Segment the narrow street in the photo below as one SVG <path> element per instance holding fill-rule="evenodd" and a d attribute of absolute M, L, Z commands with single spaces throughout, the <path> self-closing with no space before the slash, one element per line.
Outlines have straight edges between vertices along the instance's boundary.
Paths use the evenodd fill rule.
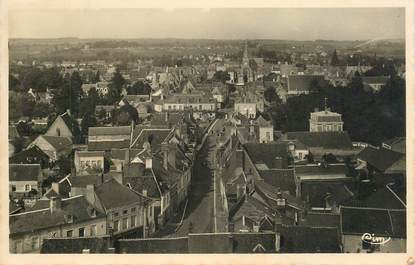
<path fill-rule="evenodd" d="M 214 167 L 213 163 L 216 144 L 217 133 L 213 133 L 208 136 L 205 143 L 201 149 L 194 163 L 194 167 L 192 183 L 186 211 L 182 225 L 177 228 L 178 224 L 176 223 L 168 223 L 164 229 L 156 234 L 157 237 L 177 237 L 186 236 L 189 232 L 196 233 L 206 233 L 213 232 L 214 228 L 213 212 L 214 202 L 214 186 L 213 181 Z M 220 118 L 211 131 L 216 132 L 223 124 L 224 120 Z M 180 216 L 183 215 L 181 211 Z"/>

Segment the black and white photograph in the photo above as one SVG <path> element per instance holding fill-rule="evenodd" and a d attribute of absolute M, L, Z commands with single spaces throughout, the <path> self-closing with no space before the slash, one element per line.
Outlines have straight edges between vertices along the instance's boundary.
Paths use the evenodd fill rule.
<path fill-rule="evenodd" d="M 5 216 L 8 203 L 8 254 L 322 254 L 335 253 L 369 255 L 389 253 L 407 253 L 410 239 L 407 217 L 413 214 L 413 209 L 407 213 L 407 92 L 407 59 L 406 10 L 404 6 L 335 7 L 203 8 L 88 8 L 11 8 L 8 13 L 8 69 L 7 78 L 8 118 L 8 162 L 8 202 L 2 201 L 1 215 Z"/>

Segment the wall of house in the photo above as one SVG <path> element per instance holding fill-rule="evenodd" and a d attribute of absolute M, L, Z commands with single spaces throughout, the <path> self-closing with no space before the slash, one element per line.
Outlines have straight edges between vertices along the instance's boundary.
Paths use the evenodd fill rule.
<path fill-rule="evenodd" d="M 252 118 L 256 117 L 257 108 L 255 103 L 235 103 L 234 107 L 235 111 L 243 115 L 247 115 L 248 117 Z"/>
<path fill-rule="evenodd" d="M 108 222 L 109 226 L 113 228 L 114 234 L 115 235 L 126 232 L 130 230 L 136 229 L 143 226 L 146 222 L 147 214 L 147 210 L 140 203 L 136 203 L 127 206 L 115 208 L 108 211 Z"/>
<path fill-rule="evenodd" d="M 27 193 L 31 190 L 33 189 L 39 191 L 40 191 L 40 187 L 41 188 L 38 182 L 39 181 L 10 181 L 9 184 L 9 193 Z M 27 190 L 25 189 L 26 185 L 29 185 L 29 189 Z M 13 186 L 17 189 L 14 191 L 12 191 Z"/>
<path fill-rule="evenodd" d="M 99 169 L 103 171 L 104 167 L 104 157 L 102 156 L 94 156 L 82 157 L 76 156 L 74 162 L 77 174 L 85 170 L 86 168 Z"/>
<path fill-rule="evenodd" d="M 259 130 L 259 142 L 262 143 L 266 143 L 274 141 L 273 132 L 273 127 L 260 127 Z"/>
<path fill-rule="evenodd" d="M 362 241 L 361 239 L 362 235 L 343 235 L 342 238 L 343 248 L 343 252 L 346 253 L 357 253 L 359 250 L 362 254 L 368 250 L 363 250 L 362 245 Z M 377 245 L 379 246 L 376 251 L 376 253 L 393 253 L 406 252 L 406 239 L 398 238 L 391 238 L 391 240 L 386 243 L 382 245 Z"/>
<path fill-rule="evenodd" d="M 73 136 L 72 133 L 63 120 L 59 115 L 49 128 L 45 134 L 45 135 L 52 136 L 71 137 Z"/>
<path fill-rule="evenodd" d="M 11 235 L 9 238 L 9 251 L 12 253 L 39 253 L 42 244 L 44 239 L 48 239 L 54 237 L 67 237 L 67 231 L 73 231 L 72 237 L 79 237 L 79 228 L 85 228 L 85 236 L 91 236 L 91 226 L 95 225 L 96 229 L 96 235 L 98 236 L 107 234 L 106 225 L 106 217 L 102 218 L 98 218 L 90 220 L 86 222 L 72 224 L 68 224 L 61 226 L 57 226 L 50 228 L 26 233 L 19 235 Z"/>

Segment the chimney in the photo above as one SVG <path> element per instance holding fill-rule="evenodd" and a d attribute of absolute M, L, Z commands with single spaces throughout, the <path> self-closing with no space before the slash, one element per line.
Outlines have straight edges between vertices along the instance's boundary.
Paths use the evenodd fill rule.
<path fill-rule="evenodd" d="M 142 190 L 142 195 L 145 196 L 147 196 L 147 190 L 145 189 Z"/>
<path fill-rule="evenodd" d="M 283 158 L 278 156 L 276 157 L 275 158 L 274 164 L 275 168 L 280 169 L 284 168 L 283 167 Z"/>
<path fill-rule="evenodd" d="M 150 157 L 146 157 L 145 160 L 145 168 L 147 169 L 151 169 L 152 167 L 152 158 Z"/>
<path fill-rule="evenodd" d="M 167 143 L 162 143 L 161 146 L 161 150 L 163 154 L 163 166 L 167 171 L 168 169 L 168 163 L 169 159 L 168 158 L 169 154 L 169 150 L 168 145 Z"/>
<path fill-rule="evenodd" d="M 85 199 L 86 197 L 87 201 L 93 205 L 95 205 L 95 186 L 92 184 L 90 184 L 86 186 Z"/>
<path fill-rule="evenodd" d="M 61 198 L 59 197 L 51 197 L 50 200 L 50 209 L 51 213 L 57 212 L 56 211 L 61 209 Z"/>
<path fill-rule="evenodd" d="M 169 114 L 166 110 L 165 115 L 165 122 L 167 123 L 169 120 Z"/>
<path fill-rule="evenodd" d="M 70 117 L 71 115 L 70 109 L 67 109 L 66 112 Z"/>
<path fill-rule="evenodd" d="M 279 189 L 277 193 L 277 207 L 280 208 L 285 208 L 286 204 L 285 198 L 283 198 L 281 190 Z"/>

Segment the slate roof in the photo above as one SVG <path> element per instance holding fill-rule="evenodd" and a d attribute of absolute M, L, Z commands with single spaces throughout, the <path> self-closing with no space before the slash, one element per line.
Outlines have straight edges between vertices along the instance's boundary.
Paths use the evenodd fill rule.
<path fill-rule="evenodd" d="M 371 194 L 362 201 L 362 205 L 365 207 L 372 207 L 374 208 L 379 207 L 387 209 L 406 209 L 406 206 L 400 198 L 391 191 L 391 189 L 385 186 L 378 189 L 373 193 Z"/>
<path fill-rule="evenodd" d="M 247 217 L 256 222 L 259 222 L 265 215 L 273 219 L 276 215 L 275 211 L 274 211 L 266 205 L 260 201 L 251 196 L 245 195 L 242 199 L 229 210 L 229 218 L 232 220 L 236 220 L 243 216 Z"/>
<path fill-rule="evenodd" d="M 398 210 L 374 208 L 343 207 L 342 207 L 340 209 L 342 235 L 362 235 L 365 233 L 373 233 L 377 236 L 386 236 L 396 238 L 406 238 L 406 210 Z"/>
<path fill-rule="evenodd" d="M 104 182 L 101 186 L 96 187 L 95 192 L 99 199 L 102 204 L 107 210 L 125 206 L 134 204 L 135 203 L 143 203 L 147 201 L 145 197 L 141 196 L 127 187 L 120 184 L 114 179 Z"/>
<path fill-rule="evenodd" d="M 277 208 L 277 204 L 276 201 L 278 197 L 278 189 L 262 181 L 255 181 L 254 183 L 255 191 L 262 199 L 266 201 L 268 205 L 274 208 Z M 304 208 L 304 204 L 302 200 L 296 197 L 295 194 L 292 195 L 287 192 L 281 192 L 282 197 L 286 200 L 287 205 L 295 208 L 300 210 Z"/>
<path fill-rule="evenodd" d="M 365 161 L 369 164 L 374 167 L 378 170 L 382 172 L 386 170 L 395 163 L 399 161 L 400 159 L 404 157 L 404 155 L 400 153 L 388 149 L 382 148 L 377 148 L 371 147 L 369 146 L 362 150 L 357 156 L 358 159 Z"/>
<path fill-rule="evenodd" d="M 66 112 L 60 115 L 60 116 L 63 120 L 66 125 L 71 131 L 73 133 L 72 119 L 70 113 Z"/>
<path fill-rule="evenodd" d="M 44 239 L 43 243 L 41 247 L 40 253 L 45 254 L 81 254 L 84 249 L 89 249 L 90 253 L 109 253 L 108 249 L 111 245 L 110 236 L 101 236 L 99 237 L 94 237 L 72 238 L 56 238 Z"/>
<path fill-rule="evenodd" d="M 375 84 L 380 83 L 385 84 L 389 81 L 390 77 L 388 76 L 362 76 L 361 78 L 363 83 L 372 84 L 377 83 Z"/>
<path fill-rule="evenodd" d="M 121 239 L 116 242 L 116 253 L 161 253 L 165 254 L 172 253 L 188 253 L 188 237 L 181 237 L 179 238 L 159 238 L 137 239 Z"/>
<path fill-rule="evenodd" d="M 9 158 L 9 162 L 14 164 L 41 164 L 42 167 L 49 163 L 49 156 L 45 153 L 37 146 L 33 146 L 31 147 L 13 155 L 13 156 Z"/>
<path fill-rule="evenodd" d="M 39 136 L 41 137 L 47 141 L 56 151 L 59 151 L 71 146 L 72 144 L 72 142 L 70 138 L 68 137 L 62 137 L 54 136 L 43 135 Z"/>
<path fill-rule="evenodd" d="M 42 178 L 41 169 L 41 168 L 39 164 L 9 164 L 9 181 L 42 181 L 41 176 Z"/>
<path fill-rule="evenodd" d="M 88 136 L 95 136 L 114 135 L 118 135 L 116 136 L 125 135 L 130 135 L 131 129 L 131 127 L 129 126 L 113 126 L 111 127 L 89 127 L 88 130 Z"/>
<path fill-rule="evenodd" d="M 309 212 L 305 215 L 305 219 L 300 219 L 300 225 L 302 226 L 317 227 L 331 227 L 338 228 L 340 232 L 340 214 L 328 213 L 313 212 Z"/>
<path fill-rule="evenodd" d="M 288 155 L 287 148 L 287 143 L 247 143 L 243 145 L 254 164 L 261 163 L 265 163 L 268 168 L 275 168 L 275 158 L 280 157 L 286 159 Z"/>
<path fill-rule="evenodd" d="M 292 140 L 296 139 L 304 144 L 308 147 L 320 147 L 326 149 L 352 149 L 352 143 L 348 133 L 346 131 L 340 132 L 307 132 L 287 132 L 286 135 L 287 139 Z"/>
<path fill-rule="evenodd" d="M 309 91 L 312 83 L 315 79 L 320 85 L 324 85 L 324 76 L 322 75 L 289 75 L 288 78 L 288 91 L 294 91 L 292 90 L 299 91 Z"/>
<path fill-rule="evenodd" d="M 341 241 L 340 235 L 337 228 L 310 227 L 294 226 L 277 226 L 277 233 L 280 233 L 281 240 L 280 251 L 282 253 L 341 253 L 340 245 Z"/>
<path fill-rule="evenodd" d="M 404 137 L 397 137 L 393 138 L 383 142 L 382 145 L 387 145 L 392 150 L 401 153 L 406 153 L 406 138 Z"/>
<path fill-rule="evenodd" d="M 66 199 L 62 199 L 61 205 L 61 209 L 52 213 L 49 208 L 44 210 L 34 211 L 22 213 L 23 214 L 10 215 L 9 219 L 10 227 L 10 234 L 14 234 L 25 233 L 57 226 L 68 224 L 66 217 L 68 215 L 72 215 L 74 224 L 79 223 L 97 218 L 102 218 L 106 215 L 96 210 L 96 217 L 91 216 L 91 211 L 92 207 L 83 196 L 77 196 Z"/>
<path fill-rule="evenodd" d="M 143 148 L 144 143 L 149 142 L 150 142 L 152 152 L 156 152 L 159 151 L 162 141 L 163 143 L 170 134 L 172 132 L 171 129 L 143 129 L 139 135 L 135 138 L 133 139 L 133 143 L 132 147 L 137 148 Z"/>
<path fill-rule="evenodd" d="M 101 184 L 104 177 L 99 174 L 93 174 L 89 175 L 75 176 L 70 176 L 69 179 L 70 182 L 72 187 L 85 187 L 88 185 L 97 185 Z"/>
<path fill-rule="evenodd" d="M 318 181 L 313 181 L 309 182 L 303 182 L 301 185 L 301 197 L 304 201 L 308 201 L 311 207 L 317 207 L 324 208 L 326 205 L 326 199 L 330 193 L 332 199 L 339 204 L 348 200 L 352 198 L 354 195 L 347 187 L 344 183 Z"/>
<path fill-rule="evenodd" d="M 160 113 L 152 113 L 151 118 L 151 125 L 161 126 L 159 125 L 167 126 L 168 124 L 169 123 L 173 125 L 175 125 L 179 123 L 183 118 L 183 113 L 169 112 Z M 166 115 L 167 117 L 167 122 L 166 119 Z"/>
<path fill-rule="evenodd" d="M 279 188 L 283 191 L 289 191 L 291 195 L 292 194 L 295 194 L 296 190 L 295 178 L 293 169 L 274 169 L 270 170 L 263 170 L 259 171 L 260 176 L 264 179 L 264 182 L 278 189 Z"/>
<path fill-rule="evenodd" d="M 261 127 L 268 127 L 272 126 L 272 123 L 270 121 L 266 120 L 260 115 L 259 116 L 255 121 L 256 124 Z"/>
<path fill-rule="evenodd" d="M 128 148 L 130 144 L 130 140 L 128 138 L 127 140 L 117 141 L 88 141 L 88 151 L 109 151 L 113 149 L 119 149 Z"/>
<path fill-rule="evenodd" d="M 326 179 L 330 178 L 330 176 L 342 177 L 346 178 L 348 173 L 348 169 L 346 165 L 342 164 L 338 163 L 340 164 L 327 164 L 326 166 L 322 165 L 298 165 L 294 167 L 295 173 L 296 176 L 301 177 L 312 176 L 316 176 L 320 178 L 318 179 Z"/>
<path fill-rule="evenodd" d="M 8 139 L 11 140 L 18 138 L 20 138 L 20 135 L 16 127 L 17 126 L 11 125 L 8 128 Z"/>

